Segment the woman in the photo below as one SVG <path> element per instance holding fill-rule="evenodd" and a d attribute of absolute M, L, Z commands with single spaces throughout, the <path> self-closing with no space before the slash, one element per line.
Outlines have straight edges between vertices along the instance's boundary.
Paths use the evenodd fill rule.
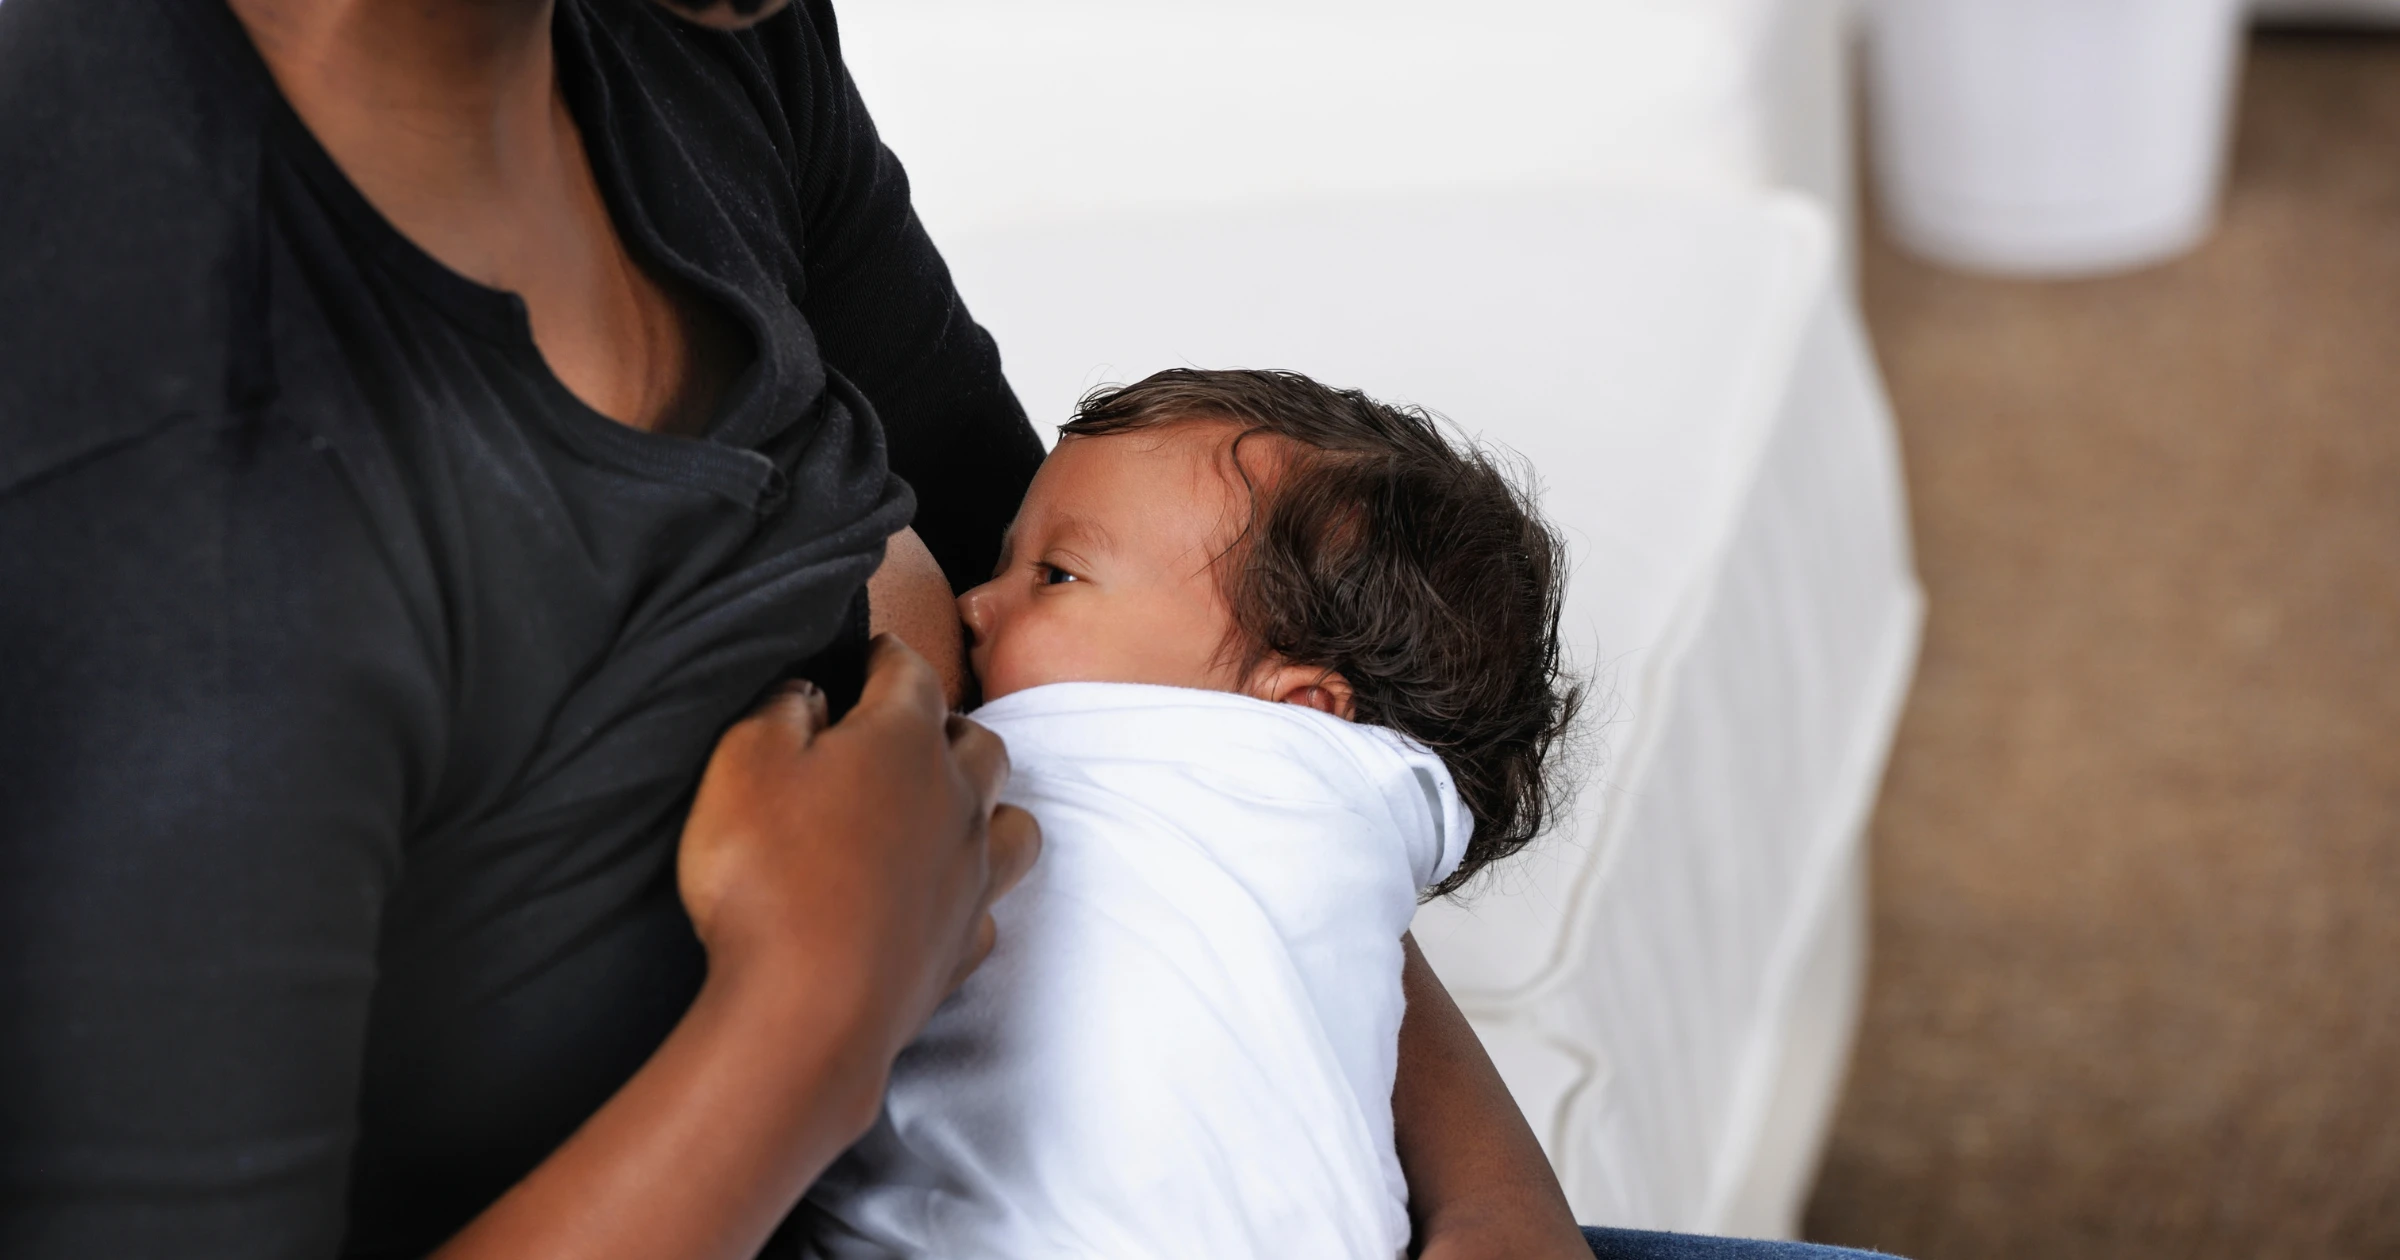
<path fill-rule="evenodd" d="M 0 1249 L 13 1255 L 747 1256 L 873 1112 L 890 1058 L 990 944 L 989 906 L 1033 861 L 1039 838 L 1023 814 L 993 805 L 1006 754 L 946 706 L 961 682 L 949 588 L 981 576 L 1039 452 L 986 337 L 966 315 L 841 67 L 829 9 L 676 15 L 630 0 L 4 0 L 0 12 L 0 822 Z M 1583 1254 L 1538 1151 L 1456 1010 L 1413 957 L 1396 1118 L 1426 1256 Z"/>

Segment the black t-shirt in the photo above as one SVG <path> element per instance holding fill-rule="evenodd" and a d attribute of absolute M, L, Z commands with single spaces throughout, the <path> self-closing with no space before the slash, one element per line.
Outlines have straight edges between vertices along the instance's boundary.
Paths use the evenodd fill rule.
<path fill-rule="evenodd" d="M 713 738 L 776 677 L 860 630 L 863 584 L 891 530 L 914 520 L 955 583 L 981 578 L 1040 452 L 984 334 L 963 310 L 840 63 L 829 11 L 806 4 L 738 37 L 691 28 L 644 0 L 561 0 L 554 34 L 563 87 L 627 245 L 690 282 L 750 334 L 750 361 L 701 439 L 637 432 L 583 407 L 542 364 L 519 301 L 448 272 L 382 221 L 306 132 L 218 0 L 0 1 L 0 1255 L 401 1256 L 430 1250 L 538 1162 L 636 1070 L 688 1005 L 704 965 L 673 888 L 674 840 Z"/>

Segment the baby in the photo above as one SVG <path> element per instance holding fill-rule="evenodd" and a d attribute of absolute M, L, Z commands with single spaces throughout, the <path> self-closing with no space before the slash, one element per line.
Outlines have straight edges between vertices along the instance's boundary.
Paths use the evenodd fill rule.
<path fill-rule="evenodd" d="M 817 1255 L 849 1257 L 1396 1257 L 1406 1252 L 1410 1220 L 1391 1127 L 1404 934 L 1419 898 L 1449 892 L 1535 835 L 1550 804 L 1542 763 L 1576 706 L 1558 659 L 1561 547 L 1520 491 L 1482 455 L 1453 447 L 1426 416 L 1282 372 L 1174 370 L 1087 397 L 1028 491 L 994 578 L 959 600 L 986 703 L 975 716 L 1006 740 L 1015 770 L 1004 798 L 1033 812 L 1045 831 L 1045 855 L 998 909 L 999 948 L 899 1059 L 879 1123 L 811 1192 L 806 1227 Z"/>

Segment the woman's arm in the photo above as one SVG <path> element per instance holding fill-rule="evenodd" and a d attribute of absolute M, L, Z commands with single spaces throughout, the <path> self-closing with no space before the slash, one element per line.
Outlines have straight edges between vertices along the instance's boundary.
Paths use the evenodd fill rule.
<path fill-rule="evenodd" d="M 992 946 L 991 903 L 1030 867 L 1040 840 L 1028 814 L 995 803 L 1007 760 L 997 738 L 949 712 L 933 669 L 889 636 L 877 639 L 861 701 L 838 725 L 826 726 L 823 699 L 812 690 L 788 690 L 725 735 L 702 781 L 679 849 L 679 887 L 709 958 L 708 976 L 694 1006 L 644 1067 L 561 1147 L 437 1254 L 444 1260 L 751 1257 L 817 1174 L 872 1123 L 893 1056 Z"/>
<path fill-rule="evenodd" d="M 776 60 L 785 110 L 804 156 L 797 181 L 807 286 L 801 305 L 828 362 L 871 399 L 886 433 L 891 468 L 917 491 L 916 528 L 955 591 L 989 578 L 1000 540 L 1044 454 L 1041 444 L 1001 371 L 1000 350 L 967 311 L 943 260 L 910 206 L 908 182 L 900 163 L 882 142 L 839 56 L 832 6 L 824 0 L 800 0 L 755 32 Z"/>
<path fill-rule="evenodd" d="M 1403 938 L 1405 1012 L 1401 1031 L 1394 1101 L 1395 1139 L 1409 1190 L 1416 1254 L 1426 1260 L 1541 1260 L 1588 1260 L 1590 1255 L 1543 1151 L 1469 1025 L 1409 936 Z"/>
<path fill-rule="evenodd" d="M 163 420 L 140 438 L 0 484 L 0 1249 L 14 1260 L 92 1256 L 325 1258 L 339 1248 L 381 914 L 400 864 L 413 784 L 439 750 L 440 694 L 411 603 L 379 567 L 379 553 L 332 461 L 274 419 L 200 414 Z M 46 408 L 0 413 L 0 467 L 45 456 L 34 420 L 69 430 L 86 418 L 77 395 L 59 390 Z M 0 376 L 28 361 L 0 351 Z"/>

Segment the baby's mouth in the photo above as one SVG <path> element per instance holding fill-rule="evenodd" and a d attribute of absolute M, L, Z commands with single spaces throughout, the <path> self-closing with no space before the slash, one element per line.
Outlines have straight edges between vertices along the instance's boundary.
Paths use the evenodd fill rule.
<path fill-rule="evenodd" d="M 971 648 L 968 653 L 968 670 L 957 712 L 970 713 L 983 704 L 984 652 L 979 648 Z"/>

